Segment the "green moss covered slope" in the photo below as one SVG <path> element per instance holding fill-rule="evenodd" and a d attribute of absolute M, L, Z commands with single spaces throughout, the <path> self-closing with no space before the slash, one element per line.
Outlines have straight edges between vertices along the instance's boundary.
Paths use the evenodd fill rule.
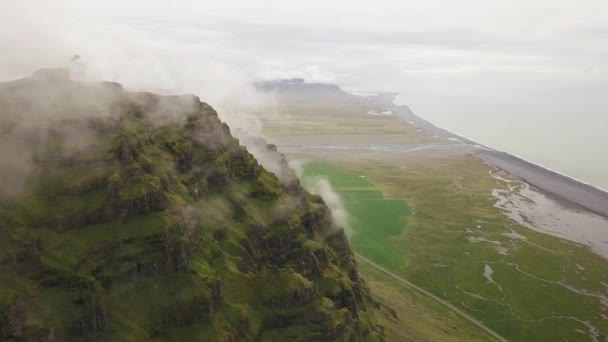
<path fill-rule="evenodd" d="M 0 84 L 0 126 L 4 147 L 16 142 L 11 160 L 0 163 L 0 172 L 5 174 L 0 194 L 0 339 L 23 341 L 135 341 L 158 340 L 269 341 L 382 340 L 371 313 L 368 291 L 359 278 L 352 253 L 342 230 L 336 227 L 322 198 L 306 193 L 296 181 L 283 182 L 263 168 L 231 134 L 212 108 L 194 97 L 167 97 L 150 94 L 125 92 L 120 85 L 108 83 L 87 84 L 70 81 L 61 70 L 47 71 L 23 80 Z"/>

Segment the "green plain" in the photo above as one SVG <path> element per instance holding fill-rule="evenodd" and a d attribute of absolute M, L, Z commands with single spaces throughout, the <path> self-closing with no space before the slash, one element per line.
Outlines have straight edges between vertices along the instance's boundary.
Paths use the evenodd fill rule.
<path fill-rule="evenodd" d="M 406 218 L 410 213 L 410 209 L 405 201 L 401 199 L 388 199 L 384 197 L 381 191 L 375 188 L 373 184 L 363 176 L 351 171 L 323 162 L 312 161 L 305 164 L 302 169 L 301 179 L 304 186 L 311 191 L 315 190 L 314 183 L 321 178 L 327 179 L 340 198 L 348 214 L 347 218 L 349 227 L 352 231 L 350 238 L 351 245 L 355 251 L 388 268 L 397 269 L 403 266 L 405 261 L 404 252 L 393 243 L 393 238 L 402 234 L 406 226 Z"/>
<path fill-rule="evenodd" d="M 382 237 L 384 251 L 375 255 L 361 249 L 360 232 L 375 232 L 379 225 L 376 219 L 369 219 L 373 224 L 367 228 L 354 225 L 351 243 L 355 251 L 388 268 L 394 273 L 458 307 L 511 341 L 605 341 L 608 335 L 608 264 L 605 259 L 584 246 L 535 231 L 513 222 L 495 205 L 496 199 L 491 193 L 496 189 L 506 190 L 507 184 L 492 177 L 493 168 L 471 155 L 443 152 L 439 150 L 411 152 L 390 152 L 361 148 L 349 150 L 317 147 L 338 145 L 353 146 L 379 145 L 412 147 L 427 144 L 442 144 L 394 117 L 373 118 L 358 116 L 295 115 L 292 121 L 271 121 L 270 125 L 292 128 L 292 135 L 276 141 L 276 145 L 299 146 L 288 151 L 289 160 L 314 160 L 308 170 L 325 174 L 342 198 L 350 217 L 360 216 L 361 209 L 349 202 L 348 190 L 355 191 L 359 197 L 362 191 L 380 192 L 383 198 L 406 200 L 411 213 L 407 218 L 407 227 L 400 234 Z M 394 296 L 403 290 L 389 278 L 379 282 L 368 281 L 372 292 L 379 300 L 386 300 L 400 313 L 413 306 L 413 299 Z M 421 310 L 418 315 L 400 316 L 400 323 L 431 340 L 446 340 L 415 324 L 415 317 L 427 319 Z M 340 184 L 345 180 L 333 180 L 337 169 L 368 184 Z M 307 121 L 323 129 L 313 138 L 308 137 L 315 132 L 302 130 Z M 401 265 L 389 256 L 394 250 L 403 260 Z M 404 335 L 397 330 L 401 337 L 396 340 L 425 340 Z M 370 278 L 369 268 L 359 266 L 362 276 Z M 485 277 L 486 265 L 492 269 L 492 282 Z M 374 237 L 368 237 L 365 245 L 372 246 Z M 329 163 L 331 171 L 323 171 L 324 165 Z M 437 312 L 430 306 L 424 306 L 428 312 Z"/>

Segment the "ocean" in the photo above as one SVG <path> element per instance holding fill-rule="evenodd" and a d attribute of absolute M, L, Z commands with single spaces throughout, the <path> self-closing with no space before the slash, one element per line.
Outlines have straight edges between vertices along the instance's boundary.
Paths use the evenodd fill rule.
<path fill-rule="evenodd" d="M 409 106 L 415 114 L 440 127 L 489 147 L 513 154 L 523 159 L 608 191 L 608 95 L 594 88 L 587 92 L 580 91 L 563 92 L 522 89 L 517 92 L 504 88 L 494 89 L 496 93 L 472 91 L 468 89 L 418 89 L 413 87 L 396 98 L 395 103 Z"/>

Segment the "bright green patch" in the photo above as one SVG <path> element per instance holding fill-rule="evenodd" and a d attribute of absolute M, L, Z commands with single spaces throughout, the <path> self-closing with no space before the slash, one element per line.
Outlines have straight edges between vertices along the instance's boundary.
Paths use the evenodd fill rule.
<path fill-rule="evenodd" d="M 415 213 L 408 218 L 408 229 L 394 241 L 399 248 L 407 252 L 409 262 L 395 273 L 466 311 L 500 334 L 513 341 L 545 341 L 570 340 L 593 341 L 590 337 L 595 331 L 584 323 L 598 329 L 599 340 L 605 339 L 608 325 L 600 314 L 604 311 L 601 301 L 608 279 L 608 264 L 601 257 L 578 245 L 513 224 L 501 211 L 493 206 L 495 200 L 491 195 L 491 189 L 506 186 L 498 182 L 488 174 L 488 167 L 474 159 L 460 156 L 426 161 L 422 166 L 416 165 L 414 159 L 409 160 L 407 172 L 391 163 L 344 163 L 344 167 L 363 173 L 389 196 L 407 198 L 415 208 Z M 494 283 L 488 281 L 484 274 L 486 265 L 492 268 Z M 511 232 L 515 232 L 527 240 L 512 238 Z M 506 255 L 500 253 L 498 247 L 506 248 Z"/>
<path fill-rule="evenodd" d="M 398 268 L 404 264 L 405 257 L 403 251 L 393 244 L 392 238 L 400 235 L 406 226 L 405 217 L 410 214 L 410 210 L 405 201 L 400 199 L 386 199 L 381 192 L 374 187 L 373 183 L 356 173 L 322 162 L 308 162 L 303 167 L 301 178 L 304 186 L 311 192 L 319 192 L 316 185 L 320 179 L 327 179 L 334 190 L 338 193 L 347 213 L 347 229 L 351 229 L 353 233 L 350 238 L 351 244 L 355 251 L 389 268 Z"/>

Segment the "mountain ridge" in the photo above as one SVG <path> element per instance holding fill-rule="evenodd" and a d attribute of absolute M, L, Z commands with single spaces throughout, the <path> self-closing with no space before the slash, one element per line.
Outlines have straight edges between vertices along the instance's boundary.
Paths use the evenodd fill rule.
<path fill-rule="evenodd" d="M 5 134 L 3 155 L 12 150 L 11 158 L 0 162 L 0 174 L 17 174 L 0 194 L 0 337 L 20 341 L 210 339 L 220 341 L 253 340 L 382 340 L 382 334 L 367 306 L 374 305 L 357 271 L 355 260 L 342 229 L 337 226 L 322 199 L 305 192 L 294 177 L 285 183 L 263 168 L 237 141 L 212 108 L 193 96 L 161 96 L 148 93 L 126 93 L 118 83 L 74 83 L 62 69 L 37 71 L 33 77 L 0 84 L 0 127 Z M 270 145 L 268 151 L 282 158 Z"/>

